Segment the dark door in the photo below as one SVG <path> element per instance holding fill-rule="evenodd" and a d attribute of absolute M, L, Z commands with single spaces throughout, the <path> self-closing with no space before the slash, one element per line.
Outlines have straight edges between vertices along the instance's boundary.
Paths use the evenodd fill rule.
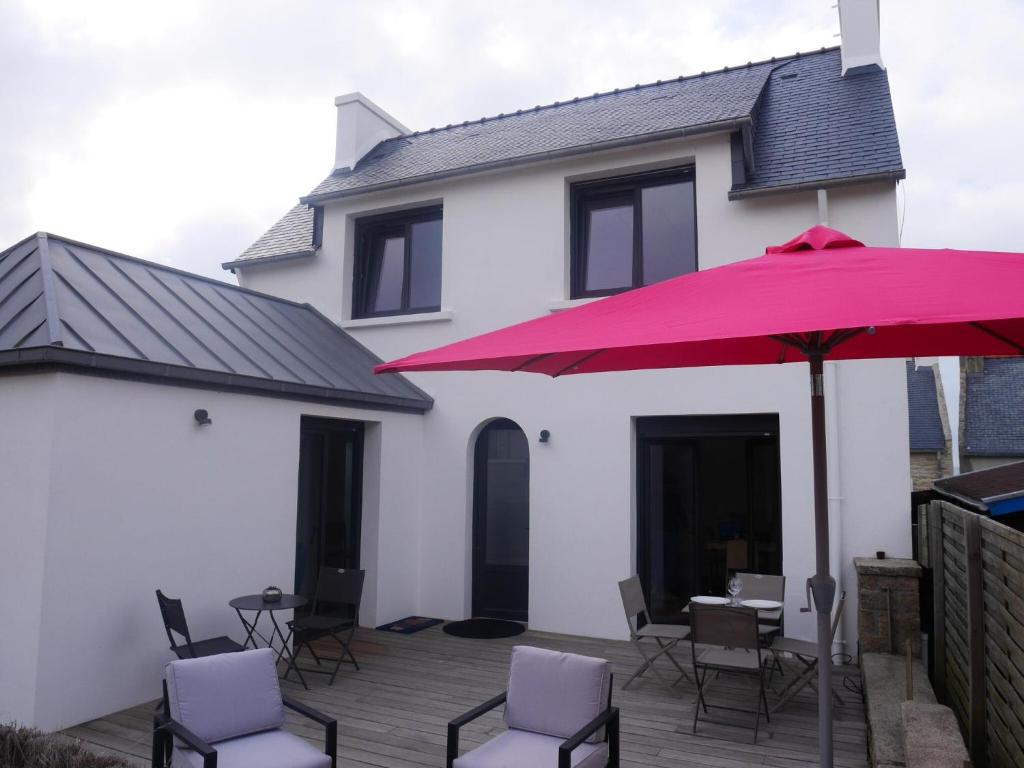
<path fill-rule="evenodd" d="M 782 574 L 781 517 L 779 470 L 778 417 L 770 413 L 739 416 L 717 416 L 642 418 L 637 420 L 638 471 L 637 566 L 653 621 L 660 623 L 683 623 L 682 610 L 694 594 L 722 595 L 731 572 L 748 571 L 770 574 Z"/>
<path fill-rule="evenodd" d="M 362 423 L 342 420 L 303 417 L 301 422 L 296 543 L 295 592 L 312 598 L 320 566 L 358 569 L 360 562 L 362 453 L 364 428 Z"/>
<path fill-rule="evenodd" d="M 499 419 L 488 424 L 478 436 L 475 449 L 473 532 L 473 570 L 472 611 L 474 616 L 526 621 L 528 617 L 529 513 L 529 448 L 526 436 L 514 421 Z"/>

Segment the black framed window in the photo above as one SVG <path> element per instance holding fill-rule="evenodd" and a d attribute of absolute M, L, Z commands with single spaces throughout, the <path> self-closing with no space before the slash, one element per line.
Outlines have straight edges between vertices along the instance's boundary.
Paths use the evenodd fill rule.
<path fill-rule="evenodd" d="M 694 172 L 691 167 L 574 184 L 571 188 L 572 229 L 571 298 L 603 296 L 650 284 L 697 270 L 696 217 Z"/>
<path fill-rule="evenodd" d="M 356 224 L 356 252 L 353 288 L 353 317 L 358 318 L 439 311 L 441 296 L 442 211 L 439 206 L 432 208 L 360 219 Z"/>

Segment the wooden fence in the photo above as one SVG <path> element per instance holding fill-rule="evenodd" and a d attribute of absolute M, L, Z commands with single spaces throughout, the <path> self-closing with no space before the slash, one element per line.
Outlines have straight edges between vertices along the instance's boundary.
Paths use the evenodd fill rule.
<path fill-rule="evenodd" d="M 1024 768 L 1024 535 L 995 521 L 943 501 L 933 501 L 919 508 L 919 552 L 922 565 L 933 572 L 933 635 L 932 682 L 939 700 L 954 709 L 975 766 Z"/>

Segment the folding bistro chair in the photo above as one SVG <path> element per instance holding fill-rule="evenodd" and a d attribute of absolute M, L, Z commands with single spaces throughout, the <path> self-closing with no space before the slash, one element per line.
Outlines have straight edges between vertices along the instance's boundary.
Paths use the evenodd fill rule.
<path fill-rule="evenodd" d="M 156 593 L 164 625 L 170 644 L 170 650 L 176 654 L 179 659 L 196 658 L 243 651 L 244 647 L 225 635 L 197 641 L 192 641 L 181 600 L 168 598 L 157 588 Z M 184 639 L 184 644 L 180 644 L 175 640 L 174 632 Z"/>
<path fill-rule="evenodd" d="M 767 702 L 757 614 L 757 609 L 690 603 L 690 637 L 694 674 L 698 691 L 698 700 L 694 707 L 693 730 L 695 734 L 702 709 L 706 716 L 710 708 L 714 708 L 755 714 L 754 731 L 754 744 L 757 739 L 762 706 L 766 720 L 770 721 Z M 708 672 L 714 672 L 715 680 L 723 673 L 751 676 L 758 680 L 757 710 L 708 704 L 706 696 L 711 683 L 707 678 Z M 698 651 L 698 645 L 715 646 Z"/>
<path fill-rule="evenodd" d="M 779 694 L 780 698 L 771 709 L 774 713 L 806 686 L 810 686 L 813 690 L 817 690 L 816 684 L 818 657 L 818 650 L 815 642 L 783 637 L 776 637 L 769 647 L 778 664 L 780 654 L 789 652 L 804 668 Z M 846 599 L 846 591 L 840 593 L 836 612 L 832 620 L 831 635 L 833 644 Z M 833 688 L 833 698 L 840 706 L 845 702 Z"/>
<path fill-rule="evenodd" d="M 325 658 L 323 661 L 336 661 L 333 671 L 301 667 L 301 672 L 331 674 L 329 684 L 332 686 L 342 662 L 352 663 L 357 671 L 359 666 L 351 650 L 351 644 L 358 622 L 359 609 L 365 574 L 363 570 L 333 568 L 324 566 L 320 570 L 311 614 L 294 619 L 288 623 L 295 641 L 294 651 L 284 674 L 285 680 L 292 669 L 300 670 L 296 661 L 303 646 L 307 647 L 319 668 L 322 660 L 317 654 L 311 643 L 319 638 L 332 637 L 341 646 L 338 658 Z"/>
<path fill-rule="evenodd" d="M 623 684 L 623 690 L 634 680 L 652 667 L 655 660 L 663 655 L 667 657 L 680 673 L 675 682 L 683 678 L 689 678 L 685 670 L 671 654 L 671 650 L 681 641 L 689 636 L 690 629 L 683 625 L 655 624 L 651 622 L 639 577 L 635 576 L 618 583 L 629 629 L 631 641 L 637 648 L 645 660 Z M 641 641 L 652 640 L 658 645 L 657 651 L 649 656 Z M 641 617 L 645 620 L 643 626 L 638 625 Z"/>

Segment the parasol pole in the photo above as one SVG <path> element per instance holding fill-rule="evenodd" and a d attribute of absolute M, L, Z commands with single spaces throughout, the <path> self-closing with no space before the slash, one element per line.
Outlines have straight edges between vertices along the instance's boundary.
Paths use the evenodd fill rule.
<path fill-rule="evenodd" d="M 817 343 L 807 350 L 810 366 L 815 530 L 816 558 L 816 574 L 809 580 L 817 616 L 818 675 L 818 709 L 819 765 L 823 768 L 833 768 L 833 730 L 831 705 L 832 683 L 831 613 L 836 591 L 836 582 L 830 573 L 828 496 L 827 487 L 827 459 L 823 373 L 823 353 L 819 335 Z"/>

